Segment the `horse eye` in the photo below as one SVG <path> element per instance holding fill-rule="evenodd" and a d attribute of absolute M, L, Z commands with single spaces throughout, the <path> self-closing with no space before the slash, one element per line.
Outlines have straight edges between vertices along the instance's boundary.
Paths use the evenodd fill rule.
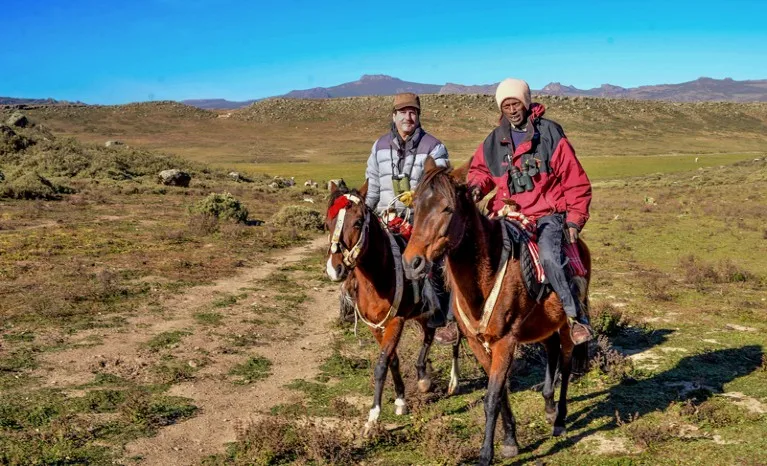
<path fill-rule="evenodd" d="M 363 224 L 362 220 L 359 220 L 355 222 L 353 226 L 354 226 L 355 229 L 361 229 Z"/>
<path fill-rule="evenodd" d="M 446 206 L 443 210 L 442 212 L 445 213 L 453 213 L 453 209 L 449 206 Z"/>

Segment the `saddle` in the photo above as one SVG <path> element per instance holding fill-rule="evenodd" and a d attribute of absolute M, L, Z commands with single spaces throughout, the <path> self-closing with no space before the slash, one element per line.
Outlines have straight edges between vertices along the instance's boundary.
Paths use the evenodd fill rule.
<path fill-rule="evenodd" d="M 502 222 L 512 240 L 512 257 L 519 260 L 524 283 L 529 295 L 538 302 L 543 301 L 553 290 L 548 281 L 539 258 L 537 244 L 528 229 L 523 228 L 523 224 L 513 219 L 505 218 Z M 563 263 L 567 266 L 565 271 L 570 276 L 586 276 L 586 271 L 581 260 L 578 246 L 565 242 L 563 248 Z"/>

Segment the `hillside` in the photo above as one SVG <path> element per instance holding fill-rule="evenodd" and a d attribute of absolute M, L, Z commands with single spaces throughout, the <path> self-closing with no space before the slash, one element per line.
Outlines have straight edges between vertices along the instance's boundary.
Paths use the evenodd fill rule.
<path fill-rule="evenodd" d="M 41 106 L 25 110 L 30 116 L 56 132 L 97 143 L 116 138 L 131 145 L 164 151 L 208 163 L 249 163 L 335 161 L 358 163 L 366 158 L 373 140 L 389 129 L 391 97 L 356 97 L 332 99 L 269 99 L 257 102 L 248 107 L 222 115 L 173 102 L 160 102 L 112 106 Z M 575 97 L 537 96 L 536 100 L 547 106 L 546 116 L 562 124 L 580 156 L 643 155 L 681 153 L 762 152 L 767 146 L 767 103 L 680 103 Z M 453 158 L 466 159 L 495 125 L 498 114 L 493 97 L 481 95 L 434 95 L 423 95 L 423 126 L 447 144 Z"/>

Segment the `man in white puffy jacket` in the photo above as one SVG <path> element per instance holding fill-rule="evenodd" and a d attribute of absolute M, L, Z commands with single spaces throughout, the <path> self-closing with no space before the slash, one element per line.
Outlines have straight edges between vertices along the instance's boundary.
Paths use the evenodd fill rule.
<path fill-rule="evenodd" d="M 425 158 L 430 155 L 439 166 L 448 166 L 448 151 L 442 142 L 422 129 L 420 122 L 421 106 L 419 97 L 413 93 L 402 93 L 396 95 L 393 102 L 391 131 L 377 139 L 373 145 L 367 164 L 366 175 L 368 182 L 366 204 L 380 215 L 387 212 L 394 198 L 406 191 L 414 190 L 423 174 Z M 458 339 L 458 331 L 451 312 L 448 312 L 449 302 L 449 295 L 444 288 L 443 278 L 438 272 L 429 280 L 437 296 L 438 308 L 429 322 L 429 327 L 440 327 L 436 333 L 435 338 L 439 343 L 449 344 Z M 392 205 L 400 215 L 405 210 L 406 206 L 397 200 Z M 446 320 L 450 324 L 445 328 Z"/>
<path fill-rule="evenodd" d="M 395 96 L 392 114 L 392 130 L 376 140 L 367 163 L 366 176 L 368 180 L 367 205 L 380 214 L 385 212 L 393 198 L 405 191 L 414 190 L 423 173 L 423 167 L 426 157 L 431 155 L 439 166 L 448 166 L 448 153 L 446 147 L 438 139 L 424 131 L 420 124 L 420 98 L 414 93 L 403 93 Z M 398 212 L 404 210 L 405 206 L 397 201 L 395 205 Z"/>

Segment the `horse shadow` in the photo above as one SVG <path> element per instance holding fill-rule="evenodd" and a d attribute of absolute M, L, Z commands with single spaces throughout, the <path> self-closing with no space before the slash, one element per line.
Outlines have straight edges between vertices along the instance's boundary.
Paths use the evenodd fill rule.
<path fill-rule="evenodd" d="M 514 367 L 509 379 L 511 391 L 523 391 L 527 390 L 540 391 L 542 387 L 545 374 L 546 358 L 542 344 L 535 344 L 532 350 L 526 350 L 522 363 Z M 640 328 L 628 327 L 623 329 L 616 335 L 609 339 L 612 348 L 625 356 L 642 353 L 666 342 L 671 334 L 676 331 L 672 329 L 658 329 L 649 331 Z M 597 342 L 593 340 L 589 344 L 589 359 L 592 359 L 597 349 Z M 574 374 L 571 380 L 576 380 L 579 374 Z M 590 397 L 595 395 L 587 395 Z"/>
<path fill-rule="evenodd" d="M 607 417 L 612 419 L 609 423 L 571 435 L 556 444 L 547 452 L 511 464 L 523 464 L 543 458 L 575 445 L 581 440 L 598 432 L 617 429 L 619 421 L 616 417 L 616 412 L 625 416 L 641 417 L 654 411 L 667 409 L 672 403 L 692 400 L 698 403 L 705 401 L 714 394 L 724 392 L 724 386 L 735 379 L 751 374 L 762 365 L 763 350 L 760 345 L 750 345 L 742 347 L 718 350 L 685 357 L 673 368 L 649 378 L 640 380 L 628 379 L 609 389 L 580 399 L 584 399 L 607 394 L 605 398 L 592 406 L 588 406 L 569 414 L 568 430 L 575 431 L 585 427 L 595 420 Z M 527 451 L 534 451 L 549 438 L 545 438 L 523 448 Z"/>

